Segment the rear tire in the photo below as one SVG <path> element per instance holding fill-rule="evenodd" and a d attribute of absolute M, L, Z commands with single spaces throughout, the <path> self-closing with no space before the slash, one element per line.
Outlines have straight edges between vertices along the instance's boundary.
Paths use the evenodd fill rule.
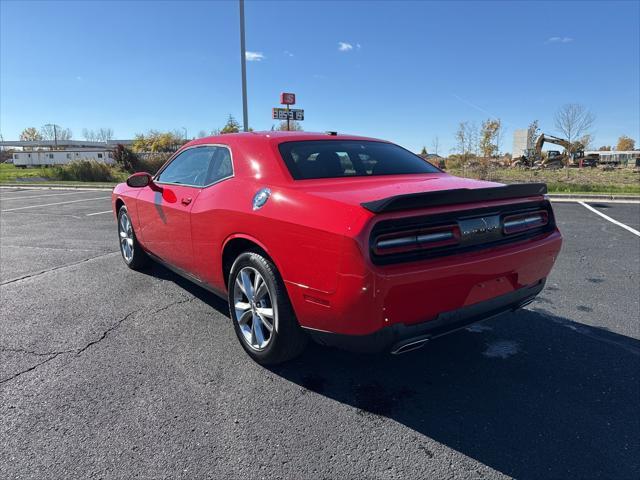
<path fill-rule="evenodd" d="M 120 250 L 123 260 L 128 267 L 134 270 L 141 270 L 149 264 L 150 258 L 142 248 L 137 240 L 133 226 L 126 207 L 124 205 L 119 209 L 117 219 Z"/>
<path fill-rule="evenodd" d="M 228 283 L 228 295 L 230 314 L 236 334 L 244 350 L 258 363 L 264 365 L 272 365 L 287 361 L 299 355 L 307 345 L 308 337 L 298 324 L 283 282 L 274 264 L 267 258 L 256 252 L 244 252 L 237 257 L 232 266 Z"/>

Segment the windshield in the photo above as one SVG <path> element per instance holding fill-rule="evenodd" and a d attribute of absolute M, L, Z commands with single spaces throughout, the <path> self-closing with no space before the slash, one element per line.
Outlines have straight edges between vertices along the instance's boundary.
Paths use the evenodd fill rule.
<path fill-rule="evenodd" d="M 295 180 L 386 175 L 436 173 L 441 171 L 420 157 L 394 144 L 372 141 L 344 140 L 320 140 L 318 141 L 305 141 L 287 142 L 279 144 L 279 151 L 290 173 Z"/>

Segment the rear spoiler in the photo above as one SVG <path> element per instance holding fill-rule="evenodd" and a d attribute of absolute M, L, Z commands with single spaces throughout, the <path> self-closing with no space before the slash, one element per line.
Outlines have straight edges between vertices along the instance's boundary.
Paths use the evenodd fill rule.
<path fill-rule="evenodd" d="M 399 195 L 377 200 L 361 203 L 364 208 L 374 213 L 378 213 L 438 206 L 516 198 L 542 195 L 547 193 L 547 186 L 543 183 L 529 183 L 527 184 L 513 184 L 495 187 L 472 189 L 456 189 Z"/>

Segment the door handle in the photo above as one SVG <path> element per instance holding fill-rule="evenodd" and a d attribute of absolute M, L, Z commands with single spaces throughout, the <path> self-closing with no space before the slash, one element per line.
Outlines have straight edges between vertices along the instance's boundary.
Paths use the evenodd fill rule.
<path fill-rule="evenodd" d="M 181 203 L 186 206 L 187 205 L 188 205 L 192 202 L 192 198 L 188 197 L 185 197 L 181 199 Z"/>

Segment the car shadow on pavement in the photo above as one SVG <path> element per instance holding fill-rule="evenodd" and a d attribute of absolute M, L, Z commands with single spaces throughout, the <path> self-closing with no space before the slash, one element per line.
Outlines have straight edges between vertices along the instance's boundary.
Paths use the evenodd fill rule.
<path fill-rule="evenodd" d="M 301 357 L 283 365 L 269 367 L 270 371 L 310 391 L 353 407 L 359 415 L 371 418 L 386 417 L 503 473 L 518 478 L 640 478 L 640 417 L 637 410 L 640 397 L 640 341 L 599 328 L 588 326 L 535 308 L 518 311 L 435 340 L 420 350 L 402 355 L 361 355 L 323 347 L 311 343 Z M 150 274 L 175 283 L 227 317 L 228 309 L 226 301 L 161 267 L 154 267 Z M 431 456 L 425 443 L 426 462 Z"/>
<path fill-rule="evenodd" d="M 309 390 L 354 407 L 361 415 L 387 417 L 501 472 L 517 478 L 640 478 L 640 418 L 637 411 L 640 394 L 640 341 L 541 312 L 523 310 L 486 323 L 486 327 L 458 332 L 429 343 L 421 350 L 399 356 L 362 356 L 312 345 L 299 360 L 270 369 L 275 373 Z"/>

